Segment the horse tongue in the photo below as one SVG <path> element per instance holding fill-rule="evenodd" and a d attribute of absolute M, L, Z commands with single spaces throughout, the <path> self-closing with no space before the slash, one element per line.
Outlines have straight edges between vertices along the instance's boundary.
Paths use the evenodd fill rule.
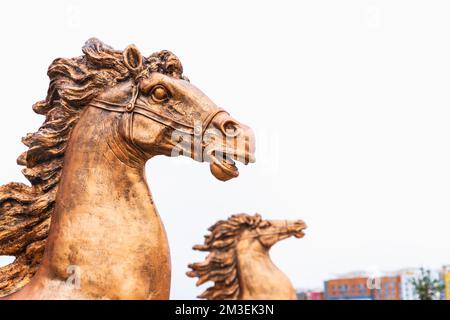
<path fill-rule="evenodd" d="M 211 163 L 210 164 L 210 170 L 214 177 L 221 181 L 226 181 L 232 178 L 234 178 L 235 177 L 231 175 L 226 173 L 217 163 L 213 162 Z"/>

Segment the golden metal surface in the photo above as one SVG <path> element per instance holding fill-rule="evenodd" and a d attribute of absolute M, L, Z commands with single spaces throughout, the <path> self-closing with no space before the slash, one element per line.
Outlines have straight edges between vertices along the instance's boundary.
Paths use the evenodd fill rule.
<path fill-rule="evenodd" d="M 50 84 L 47 97 L 33 106 L 34 111 L 45 116 L 45 121 L 38 131 L 24 137 L 23 142 L 29 149 L 18 157 L 18 164 L 25 166 L 23 173 L 32 184 L 11 183 L 0 187 L 0 255 L 12 255 L 17 258 L 14 262 L 0 269 L 0 294 L 9 299 L 169 299 L 171 270 L 169 248 L 163 224 L 153 202 L 144 174 L 144 166 L 147 160 L 158 155 L 174 156 L 182 155 L 210 163 L 211 171 L 216 178 L 224 181 L 239 175 L 233 159 L 247 164 L 254 161 L 254 140 L 252 131 L 218 107 L 182 75 L 182 65 L 176 56 L 168 51 L 161 51 L 144 58 L 133 44 L 122 51 L 115 50 L 96 39 L 89 39 L 83 48 L 83 56 L 70 59 L 56 59 L 48 69 Z"/>
<path fill-rule="evenodd" d="M 198 277 L 197 286 L 209 281 L 215 284 L 198 297 L 213 300 L 279 300 L 296 300 L 296 292 L 288 277 L 276 267 L 271 260 L 269 254 L 270 248 L 276 243 L 292 236 L 301 239 L 304 235 L 303 230 L 307 227 L 303 221 L 275 220 L 263 220 L 259 214 L 253 215 L 239 214 L 231 216 L 228 220 L 218 222 L 209 228 L 210 233 L 206 235 L 204 244 L 194 246 L 194 250 L 210 252 L 204 262 L 190 264 L 191 271 L 186 274 L 190 277 Z"/>

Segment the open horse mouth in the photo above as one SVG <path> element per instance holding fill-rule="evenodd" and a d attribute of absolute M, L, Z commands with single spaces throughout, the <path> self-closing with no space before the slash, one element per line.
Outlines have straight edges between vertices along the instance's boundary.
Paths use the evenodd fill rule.
<path fill-rule="evenodd" d="M 301 238 L 305 236 L 304 230 L 308 227 L 307 226 L 303 221 L 299 221 L 295 223 L 291 230 L 291 234 L 296 238 Z"/>
<path fill-rule="evenodd" d="M 239 176 L 239 171 L 234 160 L 241 162 L 246 165 L 249 163 L 255 162 L 255 158 L 253 154 L 249 152 L 246 152 L 242 154 L 239 154 L 233 151 L 222 151 L 214 150 L 209 154 L 210 170 L 213 175 L 218 179 L 222 181 L 226 181 L 230 179 L 235 178 Z"/>
<path fill-rule="evenodd" d="M 297 238 L 301 238 L 305 236 L 305 233 L 303 231 L 299 231 L 295 233 L 294 232 L 294 237 Z"/>

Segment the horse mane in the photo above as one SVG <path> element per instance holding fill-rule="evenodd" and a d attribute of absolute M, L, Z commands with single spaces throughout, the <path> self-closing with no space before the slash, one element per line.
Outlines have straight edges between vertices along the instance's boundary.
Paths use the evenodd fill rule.
<path fill-rule="evenodd" d="M 199 296 L 199 298 L 213 300 L 229 300 L 238 299 L 240 292 L 240 286 L 237 271 L 237 261 L 236 246 L 238 242 L 238 238 L 242 231 L 246 229 L 252 229 L 258 227 L 263 220 L 259 214 L 252 215 L 244 214 L 233 215 L 227 220 L 223 220 L 219 221 L 209 228 L 210 234 L 206 235 L 204 244 L 194 246 L 193 250 L 206 251 L 210 252 L 203 262 L 188 265 L 193 270 L 186 274 L 190 277 L 198 277 L 197 286 L 209 281 L 214 282 L 214 286 L 209 288 Z"/>
<path fill-rule="evenodd" d="M 94 38 L 87 40 L 82 49 L 84 55 L 70 59 L 60 58 L 53 61 L 47 70 L 50 81 L 46 99 L 33 104 L 33 111 L 46 117 L 41 127 L 34 133 L 27 134 L 21 141 L 29 148 L 17 158 L 17 163 L 25 167 L 22 172 L 32 186 L 21 183 L 10 183 L 0 187 L 0 255 L 15 256 L 15 260 L 10 264 L 0 268 L 0 296 L 13 293 L 28 283 L 38 269 L 42 259 L 51 222 L 51 217 L 55 204 L 55 199 L 63 167 L 65 150 L 72 130 L 79 119 L 82 111 L 95 96 L 107 88 L 130 78 L 132 74 L 124 61 L 123 52 L 115 50 Z M 169 51 L 165 50 L 153 54 L 147 58 L 142 58 L 147 72 L 159 72 L 178 78 L 183 78 L 181 61 Z"/>

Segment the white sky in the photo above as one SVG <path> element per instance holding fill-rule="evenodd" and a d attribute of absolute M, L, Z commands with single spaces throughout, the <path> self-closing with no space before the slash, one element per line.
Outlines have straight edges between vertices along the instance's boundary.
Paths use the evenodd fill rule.
<path fill-rule="evenodd" d="M 450 263 L 448 234 L 450 202 L 450 95 L 449 2 L 445 1 L 278 1 L 272 4 L 262 1 L 228 1 L 221 4 L 210 1 L 128 1 L 99 2 L 17 1 L 0 3 L 0 24 L 2 43 L 0 55 L 2 114 L 0 118 L 0 132 L 2 147 L 0 183 L 25 180 L 14 160 L 24 149 L 19 140 L 25 133 L 34 131 L 44 120 L 32 112 L 31 105 L 45 96 L 48 85 L 46 71 L 53 58 L 79 56 L 85 40 L 94 36 L 120 50 L 134 42 L 145 55 L 161 49 L 169 49 L 179 56 L 191 81 L 217 103 L 256 131 L 258 140 L 257 164 L 246 167 L 240 166 L 242 176 L 225 184 L 214 179 L 206 165 L 188 159 L 160 157 L 147 163 L 147 175 L 155 200 L 168 232 L 173 262 L 172 299 L 193 298 L 205 288 L 195 288 L 194 281 L 185 276 L 188 263 L 202 260 L 205 255 L 191 251 L 192 245 L 200 243 L 208 227 L 217 220 L 238 212 L 259 213 L 270 219 L 304 219 L 309 226 L 306 238 L 285 240 L 272 249 L 272 259 L 290 278 L 297 287 L 318 287 L 327 277 L 355 270 L 379 269 L 384 270 L 423 265 L 435 267 Z"/>

